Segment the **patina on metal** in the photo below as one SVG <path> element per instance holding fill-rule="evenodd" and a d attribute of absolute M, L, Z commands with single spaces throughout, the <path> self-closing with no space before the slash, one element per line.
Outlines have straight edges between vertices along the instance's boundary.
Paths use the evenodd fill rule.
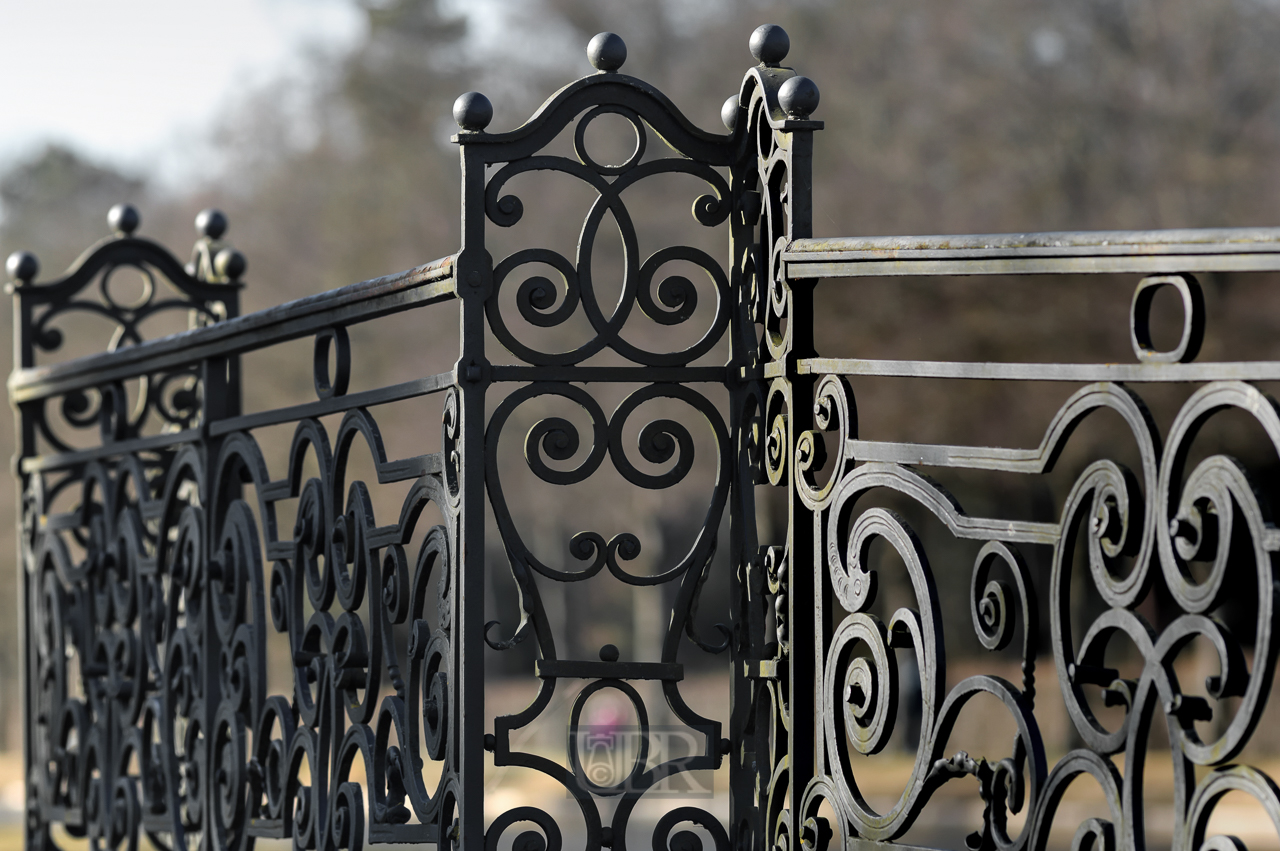
<path fill-rule="evenodd" d="M 576 830 L 575 847 L 726 851 L 895 845 L 947 782 L 975 777 L 984 812 L 967 843 L 971 849 L 1044 849 L 1069 783 L 1097 783 L 1111 813 L 1076 825 L 1074 847 L 1145 849 L 1143 763 L 1152 723 L 1165 719 L 1174 765 L 1174 847 L 1225 850 L 1239 841 L 1207 832 L 1216 805 L 1228 791 L 1249 794 L 1280 824 L 1280 791 L 1262 770 L 1234 764 L 1266 708 L 1276 656 L 1274 561 L 1280 534 L 1242 463 L 1222 454 L 1189 463 L 1198 432 L 1219 413 L 1243 411 L 1280 450 L 1280 408 L 1250 382 L 1280 379 L 1277 362 L 1195 362 L 1206 323 L 1196 272 L 1280 270 L 1280 229 L 815 239 L 810 218 L 817 86 L 786 66 L 787 34 L 767 25 L 750 37 L 756 63 L 721 111 L 728 134 L 700 131 L 652 86 L 622 73 L 626 44 L 604 32 L 587 49 L 597 73 L 563 87 L 521 128 L 490 134 L 493 105 L 473 91 L 454 104 L 462 169 L 462 246 L 446 259 L 244 316 L 237 315 L 245 259 L 223 242 L 227 218 L 206 210 L 190 264 L 138 235 L 139 213 L 123 204 L 110 212 L 113 231 L 60 279 L 39 284 L 33 255 L 12 255 L 16 367 L 8 386 L 17 415 L 27 848 L 52 849 L 81 836 L 95 849 L 139 846 L 244 851 L 260 837 L 325 851 L 417 842 L 467 849 L 559 851 Z M 818 278 L 1105 272 L 1132 274 L 1131 363 L 985 363 L 821 358 L 814 345 L 814 286 Z M 666 491 L 690 477 L 698 430 L 715 453 L 700 530 L 690 547 L 638 572 L 639 535 L 581 530 L 568 541 L 569 564 L 551 560 L 525 537 L 504 489 L 501 441 L 521 440 L 527 470 L 547 485 L 575 486 L 608 464 L 630 487 Z M 1079 385 L 1032 449 L 861 440 L 850 376 L 1064 382 Z M 928 468 L 1041 475 L 1052 469 L 1078 425 L 1097 411 L 1119 416 L 1131 434 L 1140 469 L 1099 458 L 1083 470 L 1055 520 L 973 516 L 924 472 Z M 631 588 L 668 587 L 658 657 L 627 659 L 611 644 L 582 659 L 557 646 L 544 589 L 602 575 Z M 938 585 L 922 540 L 899 513 L 858 501 L 873 492 L 898 493 L 977 548 L 968 600 L 975 637 L 986 650 L 1019 649 L 1021 681 L 974 675 L 949 687 Z M 350 326 L 408 310 L 454 311 L 462 329 L 456 363 L 395 385 L 352 391 Z M 537 245 L 494 259 L 495 234 L 527 214 L 508 184 L 536 170 L 594 192 L 572 257 Z M 677 243 L 642 256 L 623 190 L 671 173 L 700 184 L 688 226 L 722 234 L 724 255 Z M 587 772 L 576 744 L 586 700 L 609 689 L 628 701 L 639 721 L 641 752 L 625 777 L 603 782 Z M 245 414 L 240 356 L 298 339 L 314 341 L 314 401 Z M 859 789 L 859 772 L 889 743 L 900 699 L 919 701 L 920 733 L 910 777 L 895 805 L 877 812 Z M 441 399 L 440 450 L 389 458 L 372 407 L 432 396 Z M 485 657 L 521 645 L 536 647 L 532 702 L 513 715 L 486 710 Z M 1196 734 L 1210 704 L 1180 687 L 1171 659 L 1195 638 L 1209 642 L 1220 664 L 1205 690 L 1239 705 L 1212 742 Z M 1036 658 L 1049 652 L 1080 746 L 1049 766 L 1036 714 Z M 958 714 L 983 693 L 1001 704 L 1012 743 L 1007 752 L 971 756 L 948 745 Z M 728 728 L 693 711 L 681 691 L 689 653 L 722 657 L 730 667 Z M 575 810 L 569 825 L 551 799 L 494 813 L 485 767 L 512 767 L 543 776 Z M 714 771 L 727 773 L 727 820 L 700 801 L 672 802 L 652 825 L 635 816 L 673 776 Z M 656 683 L 673 718 L 698 743 L 692 756 L 651 760 L 653 732 L 638 683 Z M 731 591 L 718 632 L 702 635 L 693 620 L 726 517 Z M 877 540 L 900 556 L 915 602 L 879 618 L 869 549 Z M 564 760 L 524 746 L 521 731 L 547 720 L 555 691 L 576 690 Z M 517 622 L 485 621 L 485 549 L 504 553 L 520 602 Z M 617 304 L 605 304 L 590 265 L 606 215 L 620 231 L 625 265 Z M 1229 572 L 1257 580 L 1254 633 L 1240 636 L 1215 617 Z M 113 326 L 99 355 L 45 363 L 65 342 L 59 323 L 80 312 Z M 635 151 L 615 165 L 592 158 L 586 130 L 601 115 L 617 116 L 635 130 Z M 1163 435 L 1130 383 L 1199 384 Z M 1182 336 L 1169 351 L 1153 345 L 1148 316 L 1156 290 L 1172 287 L 1184 308 Z M 763 484 L 786 494 L 786 527 L 760 541 L 754 488 Z M 1081 563 L 1105 610 L 1073 634 L 1072 581 Z M 1141 651 L 1141 677 L 1126 680 L 1105 663 L 1108 643 L 1120 636 Z M 685 332 L 702 316 L 706 326 L 666 347 L 627 334 L 636 317 Z M 1158 634 L 1137 611 L 1159 583 L 1180 611 Z M 530 340 L 520 328 L 566 328 L 572 319 L 590 332 L 568 348 Z M 288 647 L 289 689 L 273 694 L 266 648 L 274 637 Z M 144 341 L 145 322 L 167 311 L 186 312 L 188 331 Z M 286 455 L 265 454 L 254 431 L 281 424 L 295 429 Z M 1049 587 L 1038 586 L 1018 547 L 1052 548 Z M 1086 686 L 1125 711 L 1120 725 L 1106 728 L 1089 709 Z M 370 493 L 396 484 L 405 495 L 395 517 L 375 517 Z M 586 421 L 543 415 L 522 438 L 511 434 L 522 413 L 558 404 Z M 124 302 L 110 284 L 119 271 L 143 276 L 142 297 Z M 899 653 L 914 655 L 921 689 L 907 696 L 899 684 Z M 355 452 L 371 456 L 377 480 L 347 480 Z M 637 413 L 654 400 L 682 408 L 688 421 Z M 698 269 L 706 280 L 658 274 L 670 262 Z M 486 512 L 493 512 L 500 541 L 486 542 Z M 574 155 L 553 153 L 566 136 Z"/>

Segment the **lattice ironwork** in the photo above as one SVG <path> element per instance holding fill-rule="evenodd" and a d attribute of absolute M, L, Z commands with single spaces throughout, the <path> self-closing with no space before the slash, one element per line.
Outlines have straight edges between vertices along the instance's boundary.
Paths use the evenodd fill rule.
<path fill-rule="evenodd" d="M 1251 794 L 1280 825 L 1280 791 L 1261 769 L 1234 764 L 1266 709 L 1276 660 L 1274 557 L 1280 541 L 1265 495 L 1274 483 L 1233 457 L 1196 451 L 1196 437 L 1215 416 L 1242 411 L 1280 452 L 1280 409 L 1256 384 L 1280 379 L 1278 362 L 1195 363 L 1206 320 L 1197 272 L 1280 270 L 1280 229 L 815 240 L 810 215 L 817 86 L 785 67 L 787 34 L 767 25 L 751 36 L 756 65 L 722 111 L 728 134 L 699 131 L 655 88 L 619 72 L 627 52 L 617 35 L 600 34 L 587 50 L 598 73 L 564 87 L 518 130 L 489 134 L 492 106 L 475 92 L 455 104 L 463 182 L 461 250 L 441 261 L 242 317 L 236 305 L 245 260 L 222 242 L 226 218 L 206 210 L 190 265 L 134 234 L 140 217 L 126 205 L 111 211 L 115 236 L 92 248 L 63 279 L 38 285 L 35 257 L 14 254 L 16 365 L 9 392 L 17 412 L 28 848 L 55 848 L 86 836 L 91 847 L 247 849 L 258 839 L 285 839 L 306 850 L 424 842 L 473 849 L 810 849 L 899 843 L 946 783 L 974 777 L 983 813 L 968 839 L 970 849 L 1045 849 L 1069 784 L 1095 782 L 1111 812 L 1075 825 L 1073 847 L 1146 848 L 1143 767 L 1151 726 L 1164 717 L 1173 768 L 1173 844 L 1184 849 L 1237 847 L 1208 822 L 1227 792 Z M 814 346 L 815 283 L 821 278 L 1078 273 L 1133 274 L 1131 365 L 822 359 Z M 1076 386 L 1033 449 L 861 440 L 854 387 L 861 377 L 1053 382 Z M 704 495 L 691 544 L 655 555 L 640 525 L 608 534 L 590 524 L 548 552 L 507 483 L 519 472 L 561 489 L 613 475 L 620 489 L 666 493 L 695 482 Z M 926 472 L 993 471 L 1034 478 L 1051 471 L 1080 423 L 1102 412 L 1124 422 L 1140 463 L 1131 470 L 1104 456 L 1086 465 L 1053 518 L 972 516 Z M 351 327 L 402 311 L 455 310 L 462 329 L 455 362 L 401 384 L 353 390 Z M 549 589 L 604 580 L 663 600 L 653 658 L 558 646 Z M 314 347 L 314 401 L 244 413 L 241 357 L 308 338 Z M 973 635 L 986 651 L 1016 650 L 1021 682 L 984 674 L 949 680 L 938 570 L 964 570 Z M 535 174 L 590 194 L 572 253 L 513 242 L 514 227 L 544 199 L 513 187 Z M 605 691 L 626 702 L 638 723 L 631 762 L 606 779 L 588 769 L 584 706 Z M 895 729 L 900 700 L 918 707 L 920 734 L 900 798 L 878 810 L 862 791 Z M 667 179 L 681 180 L 685 239 L 650 247 L 628 210 L 627 193 Z M 429 399 L 439 407 L 439 434 L 408 457 L 389 456 L 378 421 L 384 406 Z M 1036 661 L 1050 655 L 1079 747 L 1051 762 L 1039 725 Z M 958 717 L 984 694 L 1003 708 L 1009 751 L 970 756 L 949 743 Z M 486 668 L 532 647 L 531 702 L 503 715 L 486 702 Z M 936 565 L 905 515 L 876 502 L 884 493 L 911 504 L 973 549 L 971 563 Z M 726 724 L 696 712 L 682 688 L 694 655 L 727 662 Z M 44 364 L 78 314 L 107 322 L 103 353 Z M 1153 344 L 1149 316 L 1157 290 L 1171 287 L 1184 309 L 1182 336 L 1167 352 Z M 1130 384 L 1199 385 L 1163 428 Z M 519 604 L 514 618 L 488 620 L 486 560 L 497 552 Z M 913 601 L 885 612 L 872 547 L 895 553 Z M 592 153 L 591 125 L 606 115 L 627 126 L 635 146 L 618 164 Z M 1218 667 L 1201 688 L 1181 682 L 1172 660 L 1194 639 L 1212 646 Z M 541 797 L 501 810 L 487 769 L 536 774 Z M 773 486 L 786 499 L 785 527 L 771 540 L 757 532 L 756 488 Z M 679 758 L 658 754 L 655 697 L 693 746 Z M 1247 634 L 1217 614 L 1243 576 L 1255 599 Z M 670 799 L 673 780 L 717 774 L 724 800 Z M 619 232 L 621 274 L 612 290 L 596 271 L 608 222 Z M 523 732 L 550 723 L 565 731 L 561 756 L 530 745 Z M 1139 649 L 1140 675 L 1121 677 L 1107 651 L 1119 639 Z M 187 314 L 187 331 L 147 341 L 149 322 L 170 311 Z M 1085 582 L 1104 603 L 1083 624 L 1071 590 Z M 1177 611 L 1158 631 L 1142 613 L 1157 594 Z M 1048 583 L 1027 566 L 1026 547 L 1050 551 Z M 126 300 L 112 283 L 120 273 L 141 275 L 141 296 Z M 269 449 L 261 435 L 277 425 L 293 429 L 288 445 Z M 714 571 L 724 571 L 727 597 L 701 599 Z M 920 673 L 918 693 L 899 683 L 904 658 Z M 1113 724 L 1091 710 L 1095 697 L 1123 713 Z M 726 250 L 719 256 L 698 245 L 708 233 Z M 717 612 L 719 627 L 703 627 L 698 610 Z M 1196 726 L 1218 713 L 1215 735 Z"/>

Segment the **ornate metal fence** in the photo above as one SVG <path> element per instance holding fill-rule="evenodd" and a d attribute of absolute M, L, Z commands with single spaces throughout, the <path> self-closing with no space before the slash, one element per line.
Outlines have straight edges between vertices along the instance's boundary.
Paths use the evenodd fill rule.
<path fill-rule="evenodd" d="M 1273 559 L 1280 542 L 1265 496 L 1274 484 L 1230 456 L 1195 450 L 1196 436 L 1214 416 L 1240 410 L 1280 449 L 1280 410 L 1255 384 L 1280 379 L 1280 362 L 1194 363 L 1206 322 L 1196 272 L 1280 270 L 1280 230 L 814 240 L 809 211 L 816 86 L 784 66 L 786 33 L 762 26 L 750 41 L 757 61 L 723 111 L 727 136 L 695 129 L 659 91 L 619 72 L 627 51 L 616 35 L 598 35 L 587 51 L 599 73 L 566 86 L 515 132 L 486 133 L 493 111 L 482 94 L 464 94 L 455 107 L 462 164 L 462 246 L 457 254 L 418 268 L 238 317 L 242 257 L 221 242 L 226 220 L 208 212 L 191 265 L 140 237 L 132 208 L 112 210 L 114 231 L 61 279 L 39 284 L 33 256 L 10 257 L 16 307 L 11 400 L 18 413 L 27 847 L 246 848 L 265 838 L 321 849 L 422 842 L 472 849 L 814 849 L 901 841 L 943 786 L 971 775 L 982 810 L 967 841 L 971 849 L 1044 849 L 1064 826 L 1060 805 L 1073 782 L 1099 787 L 1108 811 L 1065 826 L 1073 847 L 1145 848 L 1144 768 L 1153 724 L 1164 718 L 1173 773 L 1172 834 L 1175 847 L 1227 849 L 1240 842 L 1208 828 L 1215 806 L 1229 791 L 1250 794 L 1280 823 L 1280 792 L 1262 770 L 1234 764 L 1266 708 L 1276 656 Z M 1055 274 L 1132 274 L 1132 364 L 965 363 L 821 358 L 814 345 L 814 286 L 819 278 Z M 1064 383 L 1075 388 L 1032 449 L 860 440 L 852 384 L 864 377 Z M 650 544 L 634 531 L 581 530 L 550 555 L 503 483 L 515 472 L 504 447 L 515 448 L 539 484 L 569 489 L 613 469 L 620 489 L 669 491 L 700 477 L 701 518 L 687 548 L 642 559 Z M 973 516 L 926 474 L 981 470 L 1038 478 L 1054 468 L 1079 424 L 1100 412 L 1122 419 L 1139 462 L 1133 470 L 1105 457 L 1086 463 L 1062 504 L 1036 519 Z M 648 657 L 627 659 L 610 643 L 584 659 L 558 644 L 545 596 L 566 584 L 605 581 L 661 596 L 659 642 Z M 353 390 L 350 326 L 420 310 L 456 312 L 461 327 L 457 359 L 399 384 Z M 527 205 L 510 187 L 537 171 L 590 193 L 575 253 L 507 244 Z M 1022 680 L 948 674 L 938 573 L 965 571 L 973 633 L 987 651 L 1014 647 Z M 241 357 L 312 340 L 315 401 L 245 413 Z M 629 189 L 671 178 L 696 186 L 687 239 L 646 249 L 623 196 Z M 585 707 L 602 691 L 630 705 L 637 737 L 623 771 L 602 779 L 588 766 Z M 894 731 L 900 700 L 913 704 L 919 732 L 899 796 L 882 806 L 864 792 Z M 408 458 L 389 455 L 373 410 L 435 398 L 442 422 Z M 501 715 L 487 702 L 485 669 L 516 647 L 535 649 L 526 708 Z M 1077 746 L 1050 761 L 1040 729 L 1035 664 L 1049 653 Z M 728 667 L 726 724 L 696 712 L 681 687 L 693 655 L 718 656 Z M 985 694 L 1013 744 L 973 758 L 950 744 L 958 717 Z M 113 330 L 107 352 L 46 364 L 80 315 L 104 319 Z M 941 524 L 972 560 L 930 562 L 920 538 L 886 494 Z M 487 621 L 486 557 L 500 552 L 519 600 L 516 620 Z M 587 131 L 607 114 L 634 130 L 635 149 L 616 165 L 592 158 Z M 1148 316 L 1162 286 L 1181 297 L 1184 330 L 1174 350 L 1156 350 Z M 1198 385 L 1163 432 L 1130 384 Z M 610 291 L 593 266 L 606 217 L 621 234 L 621 283 Z M 1217 668 L 1202 685 L 1181 683 L 1173 660 L 1194 640 L 1209 643 Z M 785 529 L 758 540 L 757 486 L 785 494 Z M 693 746 L 681 756 L 658 753 L 655 695 Z M 897 569 L 914 599 L 890 612 L 876 594 L 884 570 Z M 144 341 L 144 326 L 167 311 L 189 316 L 189 331 Z M 568 738 L 558 756 L 522 734 L 548 722 Z M 710 800 L 674 801 L 675 780 L 704 777 Z M 1108 647 L 1127 640 L 1137 652 L 1136 675 L 1123 677 Z M 1049 553 L 1047 577 L 1030 568 L 1019 547 Z M 1252 609 L 1246 618 L 1221 616 L 1243 587 Z M 142 274 L 138 298 L 118 295 L 120 275 Z M 275 426 L 293 430 L 276 452 L 260 437 Z M 699 600 L 716 570 L 729 595 Z M 1101 599 L 1081 620 L 1079 586 Z M 696 245 L 708 233 L 728 250 L 717 256 Z M 919 671 L 918 691 L 899 682 L 906 665 Z M 373 477 L 353 478 L 355 458 L 366 458 Z M 375 495 L 389 493 L 396 508 L 377 514 Z M 698 611 L 722 621 L 708 633 Z"/>

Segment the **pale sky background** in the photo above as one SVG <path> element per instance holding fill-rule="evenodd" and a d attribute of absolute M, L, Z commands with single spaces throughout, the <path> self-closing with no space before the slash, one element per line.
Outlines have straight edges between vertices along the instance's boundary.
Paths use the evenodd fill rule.
<path fill-rule="evenodd" d="M 41 0 L 0 0 L 0 170 L 50 141 L 64 142 L 98 160 L 173 182 L 199 168 L 193 161 L 217 116 L 233 105 L 239 92 L 281 76 L 302 73 L 309 49 L 342 49 L 362 34 L 362 16 L 348 0 Z"/>

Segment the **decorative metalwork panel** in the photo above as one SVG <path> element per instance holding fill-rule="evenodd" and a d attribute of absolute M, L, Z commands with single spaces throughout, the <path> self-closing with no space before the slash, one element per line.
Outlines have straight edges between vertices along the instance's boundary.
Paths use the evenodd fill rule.
<path fill-rule="evenodd" d="M 734 749 L 749 736 L 771 736 L 772 726 L 740 665 L 762 659 L 762 597 L 746 589 L 756 581 L 753 489 L 757 476 L 761 394 L 752 376 L 759 358 L 755 323 L 762 323 L 754 233 L 762 199 L 752 151 L 770 136 L 769 117 L 739 122 L 739 114 L 760 114 L 790 70 L 753 71 L 724 114 L 733 133 L 722 137 L 695 129 L 666 98 L 643 82 L 617 73 L 627 52 L 617 35 L 601 34 L 587 51 L 599 73 L 563 88 L 523 127 L 507 134 L 484 133 L 492 110 L 480 94 L 464 95 L 455 107 L 463 152 L 464 236 L 458 263 L 464 326 L 463 433 L 476 452 L 464 477 L 463 546 L 478 546 L 467 518 L 482 517 L 484 496 L 464 483 L 484 481 L 519 602 L 518 623 L 485 623 L 484 642 L 501 653 L 523 642 L 536 642 L 538 690 L 526 709 L 494 718 L 489 745 L 495 766 L 528 768 L 553 780 L 576 805 L 576 813 L 556 818 L 555 809 L 524 805 L 499 816 L 486 829 L 487 848 L 509 841 L 556 849 L 576 825 L 587 848 L 701 842 L 693 827 L 717 848 L 760 841 L 758 774 L 769 784 L 769 741 Z M 504 440 L 522 439 L 525 464 L 541 482 L 563 487 L 600 481 L 607 466 L 623 480 L 609 499 L 627 502 L 629 489 L 670 490 L 693 483 L 706 494 L 697 530 L 687 548 L 637 561 L 660 541 L 633 526 L 606 537 L 589 525 L 561 544 L 568 562 L 542 553 L 527 536 L 536 516 L 523 525 L 507 498 L 504 482 L 514 474 L 499 461 Z M 661 593 L 660 644 L 626 660 L 612 644 L 583 659 L 558 646 L 543 597 L 559 583 L 585 583 L 598 594 L 603 581 Z M 573 257 L 541 247 L 518 247 L 491 262 L 488 251 L 497 228 L 512 228 L 528 213 L 510 185 L 536 171 L 591 189 Z M 642 251 L 626 197 L 672 175 L 693 191 L 676 202 L 689 230 L 717 229 L 731 262 L 697 247 L 697 238 Z M 626 701 L 637 723 L 635 757 L 608 782 L 594 778 L 580 752 L 587 740 L 584 708 L 595 695 L 610 692 Z M 681 689 L 689 654 L 722 654 L 733 661 L 737 681 L 730 731 L 694 710 Z M 671 782 L 720 767 L 728 754 L 735 809 L 745 815 L 727 826 L 697 799 L 669 808 Z M 724 519 L 729 520 L 733 607 L 711 600 L 721 622 L 709 634 L 695 624 Z M 616 164 L 605 164 L 589 145 L 593 122 L 610 115 L 622 118 L 634 147 Z M 620 283 L 606 304 L 598 274 L 601 228 L 609 216 L 621 241 Z M 692 749 L 675 759 L 659 754 L 653 697 L 665 702 L 675 729 L 691 735 Z M 519 746 L 521 733 L 547 721 L 565 728 L 568 748 L 562 759 Z M 521 338 L 517 328 L 566 330 L 542 345 Z M 521 409 L 540 413 L 522 438 L 511 434 Z M 504 352 L 490 355 L 483 349 L 482 318 Z M 561 136 L 572 138 L 572 156 L 544 152 Z M 557 709 L 552 696 L 564 689 L 576 695 L 571 708 Z M 487 391 L 497 403 L 485 422 L 483 402 Z M 570 324 L 577 318 L 586 329 L 570 342 Z M 647 698 L 637 686 L 647 681 L 661 686 Z M 669 148 L 668 156 L 654 156 L 659 141 Z"/>
<path fill-rule="evenodd" d="M 456 812 L 452 692 L 457 474 L 450 450 L 456 442 L 457 398 L 451 373 L 348 395 L 352 356 L 346 324 L 384 314 L 389 296 L 409 306 L 451 298 L 450 261 L 342 290 L 258 316 L 234 318 L 244 258 L 215 242 L 227 225 L 220 212 L 206 210 L 196 222 L 203 234 L 187 271 L 159 245 L 131 236 L 140 217 L 124 205 L 110 214 L 119 235 L 97 246 L 60 282 L 34 284 L 38 266 L 29 254 L 11 258 L 23 370 L 10 389 L 19 414 L 23 495 L 20 551 L 27 629 L 25 656 L 28 847 L 61 847 L 65 838 L 87 837 L 92 847 L 134 847 L 145 836 L 157 847 L 247 849 L 258 838 L 290 838 L 298 848 L 360 847 L 364 842 L 426 842 L 448 830 Z M 241 413 L 239 354 L 311 335 L 316 353 L 313 403 L 248 414 Z M 389 458 L 370 406 L 445 393 L 442 450 L 404 459 Z M 38 368 L 28 355 L 57 345 L 51 321 L 76 310 L 104 314 L 118 325 L 106 355 Z M 168 309 L 190 313 L 189 332 L 144 344 L 136 328 L 150 313 Z M 127 306 L 112 297 L 109 278 L 126 265 L 142 270 L 144 298 Z M 282 457 L 264 455 L 254 429 L 291 424 L 294 435 Z M 375 517 L 371 490 L 401 482 L 404 495 L 394 517 Z M 350 464 L 371 458 L 377 481 L 351 480 Z M 176 297 L 160 299 L 152 269 L 168 278 Z M 96 274 L 101 299 L 79 299 Z"/>
<path fill-rule="evenodd" d="M 817 769 L 804 791 L 802 840 L 815 843 L 835 830 L 848 842 L 892 843 L 929 816 L 929 805 L 945 784 L 975 777 L 983 814 L 966 841 L 969 848 L 1045 848 L 1053 832 L 1074 832 L 1073 847 L 1147 848 L 1153 823 L 1147 777 L 1162 774 L 1152 761 L 1168 761 L 1172 774 L 1171 812 L 1154 825 L 1179 848 L 1236 847 L 1240 840 L 1209 829 L 1215 808 L 1229 791 L 1253 796 L 1273 822 L 1280 822 L 1280 797 L 1266 772 L 1237 762 L 1267 707 L 1276 660 L 1274 605 L 1277 534 L 1268 499 L 1270 470 L 1196 444 L 1203 429 L 1235 412 L 1251 418 L 1268 449 L 1280 449 L 1280 406 L 1251 382 L 1280 378 L 1277 363 L 1194 363 L 1206 329 L 1204 298 L 1192 271 L 1280 268 L 1276 230 L 1241 234 L 1215 252 L 1212 232 L 1183 232 L 1155 238 L 1142 234 L 1048 234 L 1035 237 L 970 237 L 970 246 L 925 240 L 911 246 L 886 246 L 887 240 L 794 243 L 788 253 L 791 274 L 812 274 L 805 264 L 824 264 L 824 275 L 951 274 L 1077 271 L 1095 257 L 1122 269 L 1161 268 L 1173 257 L 1182 273 L 1141 276 L 1133 293 L 1128 324 L 1135 364 L 1063 364 L 803 359 L 794 368 L 812 382 L 813 428 L 796 435 L 792 453 L 796 491 L 812 516 L 812 557 L 791 569 L 814 572 L 821 627 L 814 631 Z M 853 382 L 867 376 L 1062 382 L 1079 387 L 1046 423 L 1036 448 L 943 445 L 859 439 Z M 993 471 L 1036 478 L 1051 473 L 1085 422 L 1109 416 L 1122 422 L 1132 467 L 1103 456 L 1084 464 L 1053 519 L 972 515 L 927 471 L 952 478 L 965 471 Z M 1016 648 L 1022 670 L 1018 682 L 994 675 L 948 676 L 944 609 L 958 604 L 939 595 L 941 572 L 968 569 L 971 632 L 988 652 Z M 872 803 L 864 789 L 902 716 L 900 701 L 912 702 L 920 726 L 913 764 L 895 801 Z M 885 494 L 937 522 L 957 541 L 973 541 L 971 566 L 954 564 L 958 546 L 934 561 L 912 522 L 883 503 Z M 972 755 L 949 743 L 962 716 L 975 711 L 1010 734 L 1008 750 Z M 1042 733 L 1045 675 L 1055 679 L 1077 747 L 1053 760 Z M 1165 286 L 1175 293 L 1184 317 L 1176 345 L 1161 351 L 1152 342 L 1150 319 L 1154 293 Z M 1139 393 L 1127 384 L 1192 384 L 1194 389 L 1169 422 L 1158 424 Z M 913 601 L 888 609 L 876 599 L 885 577 L 872 567 L 872 546 L 887 547 L 893 570 L 902 570 Z M 1110 812 L 1077 823 L 1061 806 L 1069 787 L 1091 784 Z M 1212 671 L 1192 681 L 1178 657 L 1195 641 L 1210 649 Z M 1038 546 L 1050 553 L 1048 575 L 1031 570 L 1023 552 Z M 918 692 L 902 686 L 904 657 L 919 674 Z M 1169 751 L 1152 745 L 1153 726 L 1162 723 Z M 1047 655 L 1053 669 L 1036 670 Z"/>
<path fill-rule="evenodd" d="M 111 211 L 114 231 L 60 280 L 38 285 L 35 257 L 13 255 L 17 363 L 9 394 L 17 411 L 28 848 L 139 846 L 244 851 L 263 838 L 326 851 L 415 842 L 492 851 L 644 847 L 680 851 L 908 844 L 944 788 L 973 777 L 981 812 L 966 842 L 970 849 L 1046 849 L 1074 816 L 1062 803 L 1079 783 L 1097 786 L 1110 813 L 1067 826 L 1074 847 L 1145 848 L 1150 841 L 1144 772 L 1160 717 L 1171 749 L 1174 847 L 1223 849 L 1241 844 L 1209 823 L 1227 793 L 1250 795 L 1280 825 L 1280 791 L 1261 769 L 1237 764 L 1267 708 L 1275 662 L 1273 473 L 1197 442 L 1219 417 L 1247 418 L 1267 446 L 1280 451 L 1280 410 L 1257 384 L 1280 380 L 1278 362 L 1196 362 L 1207 322 L 1197 272 L 1280 270 L 1280 229 L 815 240 L 811 220 L 814 83 L 786 67 L 787 34 L 765 25 L 750 40 L 757 63 L 721 111 L 728 134 L 702 132 L 649 84 L 619 73 L 627 50 L 616 34 L 597 35 L 587 52 L 598 73 L 564 87 L 518 130 L 489 134 L 492 105 L 473 91 L 454 104 L 463 179 L 460 252 L 431 264 L 238 317 L 243 258 L 223 243 L 226 218 L 206 210 L 190 265 L 141 237 L 132 207 Z M 823 358 L 814 345 L 818 278 L 1071 273 L 1132 273 L 1131 363 L 985 363 Z M 855 389 L 864 378 L 1057 382 L 1073 388 L 1033 449 L 862 439 Z M 456 358 L 403 383 L 356 390 L 352 326 L 447 302 L 462 330 Z M 1051 473 L 1089 422 L 1122 422 L 1125 446 L 1089 459 L 1050 517 L 972 515 L 934 478 L 986 471 L 1032 480 Z M 589 648 L 565 641 L 551 600 L 569 586 L 652 599 L 653 646 Z M 245 413 L 241 361 L 298 340 L 311 343 L 311 399 Z M 626 763 L 606 776 L 592 770 L 592 739 L 588 707 L 608 694 L 636 720 Z M 983 651 L 1016 656 L 1012 678 L 947 667 L 957 637 L 938 579 L 965 577 L 965 635 Z M 440 423 L 419 429 L 406 458 L 388 453 L 384 411 L 409 402 L 435 404 Z M 687 544 L 661 546 L 644 493 L 697 502 Z M 968 754 L 953 744 L 960 720 L 981 706 L 1012 744 L 998 752 Z M 693 701 L 689 672 L 709 659 L 725 668 L 722 722 Z M 1159 290 L 1174 292 L 1184 314 L 1180 336 L 1167 351 L 1153 343 L 1151 311 Z M 1158 423 L 1134 385 L 1190 385 L 1180 409 Z M 900 792 L 885 802 L 878 787 L 890 742 L 913 747 Z M 1052 755 L 1043 730 L 1047 700 L 1061 700 L 1075 746 Z M 658 227 L 641 225 L 635 194 L 680 184 Z M 82 317 L 106 323 L 100 352 L 46 364 L 47 353 L 83 346 Z M 1192 642 L 1210 648 L 1214 670 L 1194 684 L 1174 661 Z M 522 707 L 486 691 L 495 670 L 513 670 L 528 685 Z M 625 129 L 630 147 L 613 163 L 596 146 L 608 121 Z M 571 532 L 541 521 L 590 486 Z M 758 492 L 786 504 L 780 530 L 759 523 Z M 186 314 L 185 331 L 149 341 L 156 318 Z M 576 249 L 556 250 L 541 238 L 568 221 Z M 936 550 L 915 523 L 936 524 L 956 546 Z M 492 786 L 517 773 L 524 779 L 514 804 Z M 660 735 L 682 735 L 690 750 L 676 757 L 660 748 Z M 574 218 L 550 199 L 586 197 Z M 708 774 L 707 796 L 674 799 Z M 887 599 L 888 570 L 911 599 Z M 519 242 L 530 218 L 543 225 L 532 245 Z M 919 736 L 903 735 L 902 711 L 915 718 Z M 1121 672 L 1119 643 L 1140 659 Z M 533 735 L 551 728 L 558 752 Z"/>

